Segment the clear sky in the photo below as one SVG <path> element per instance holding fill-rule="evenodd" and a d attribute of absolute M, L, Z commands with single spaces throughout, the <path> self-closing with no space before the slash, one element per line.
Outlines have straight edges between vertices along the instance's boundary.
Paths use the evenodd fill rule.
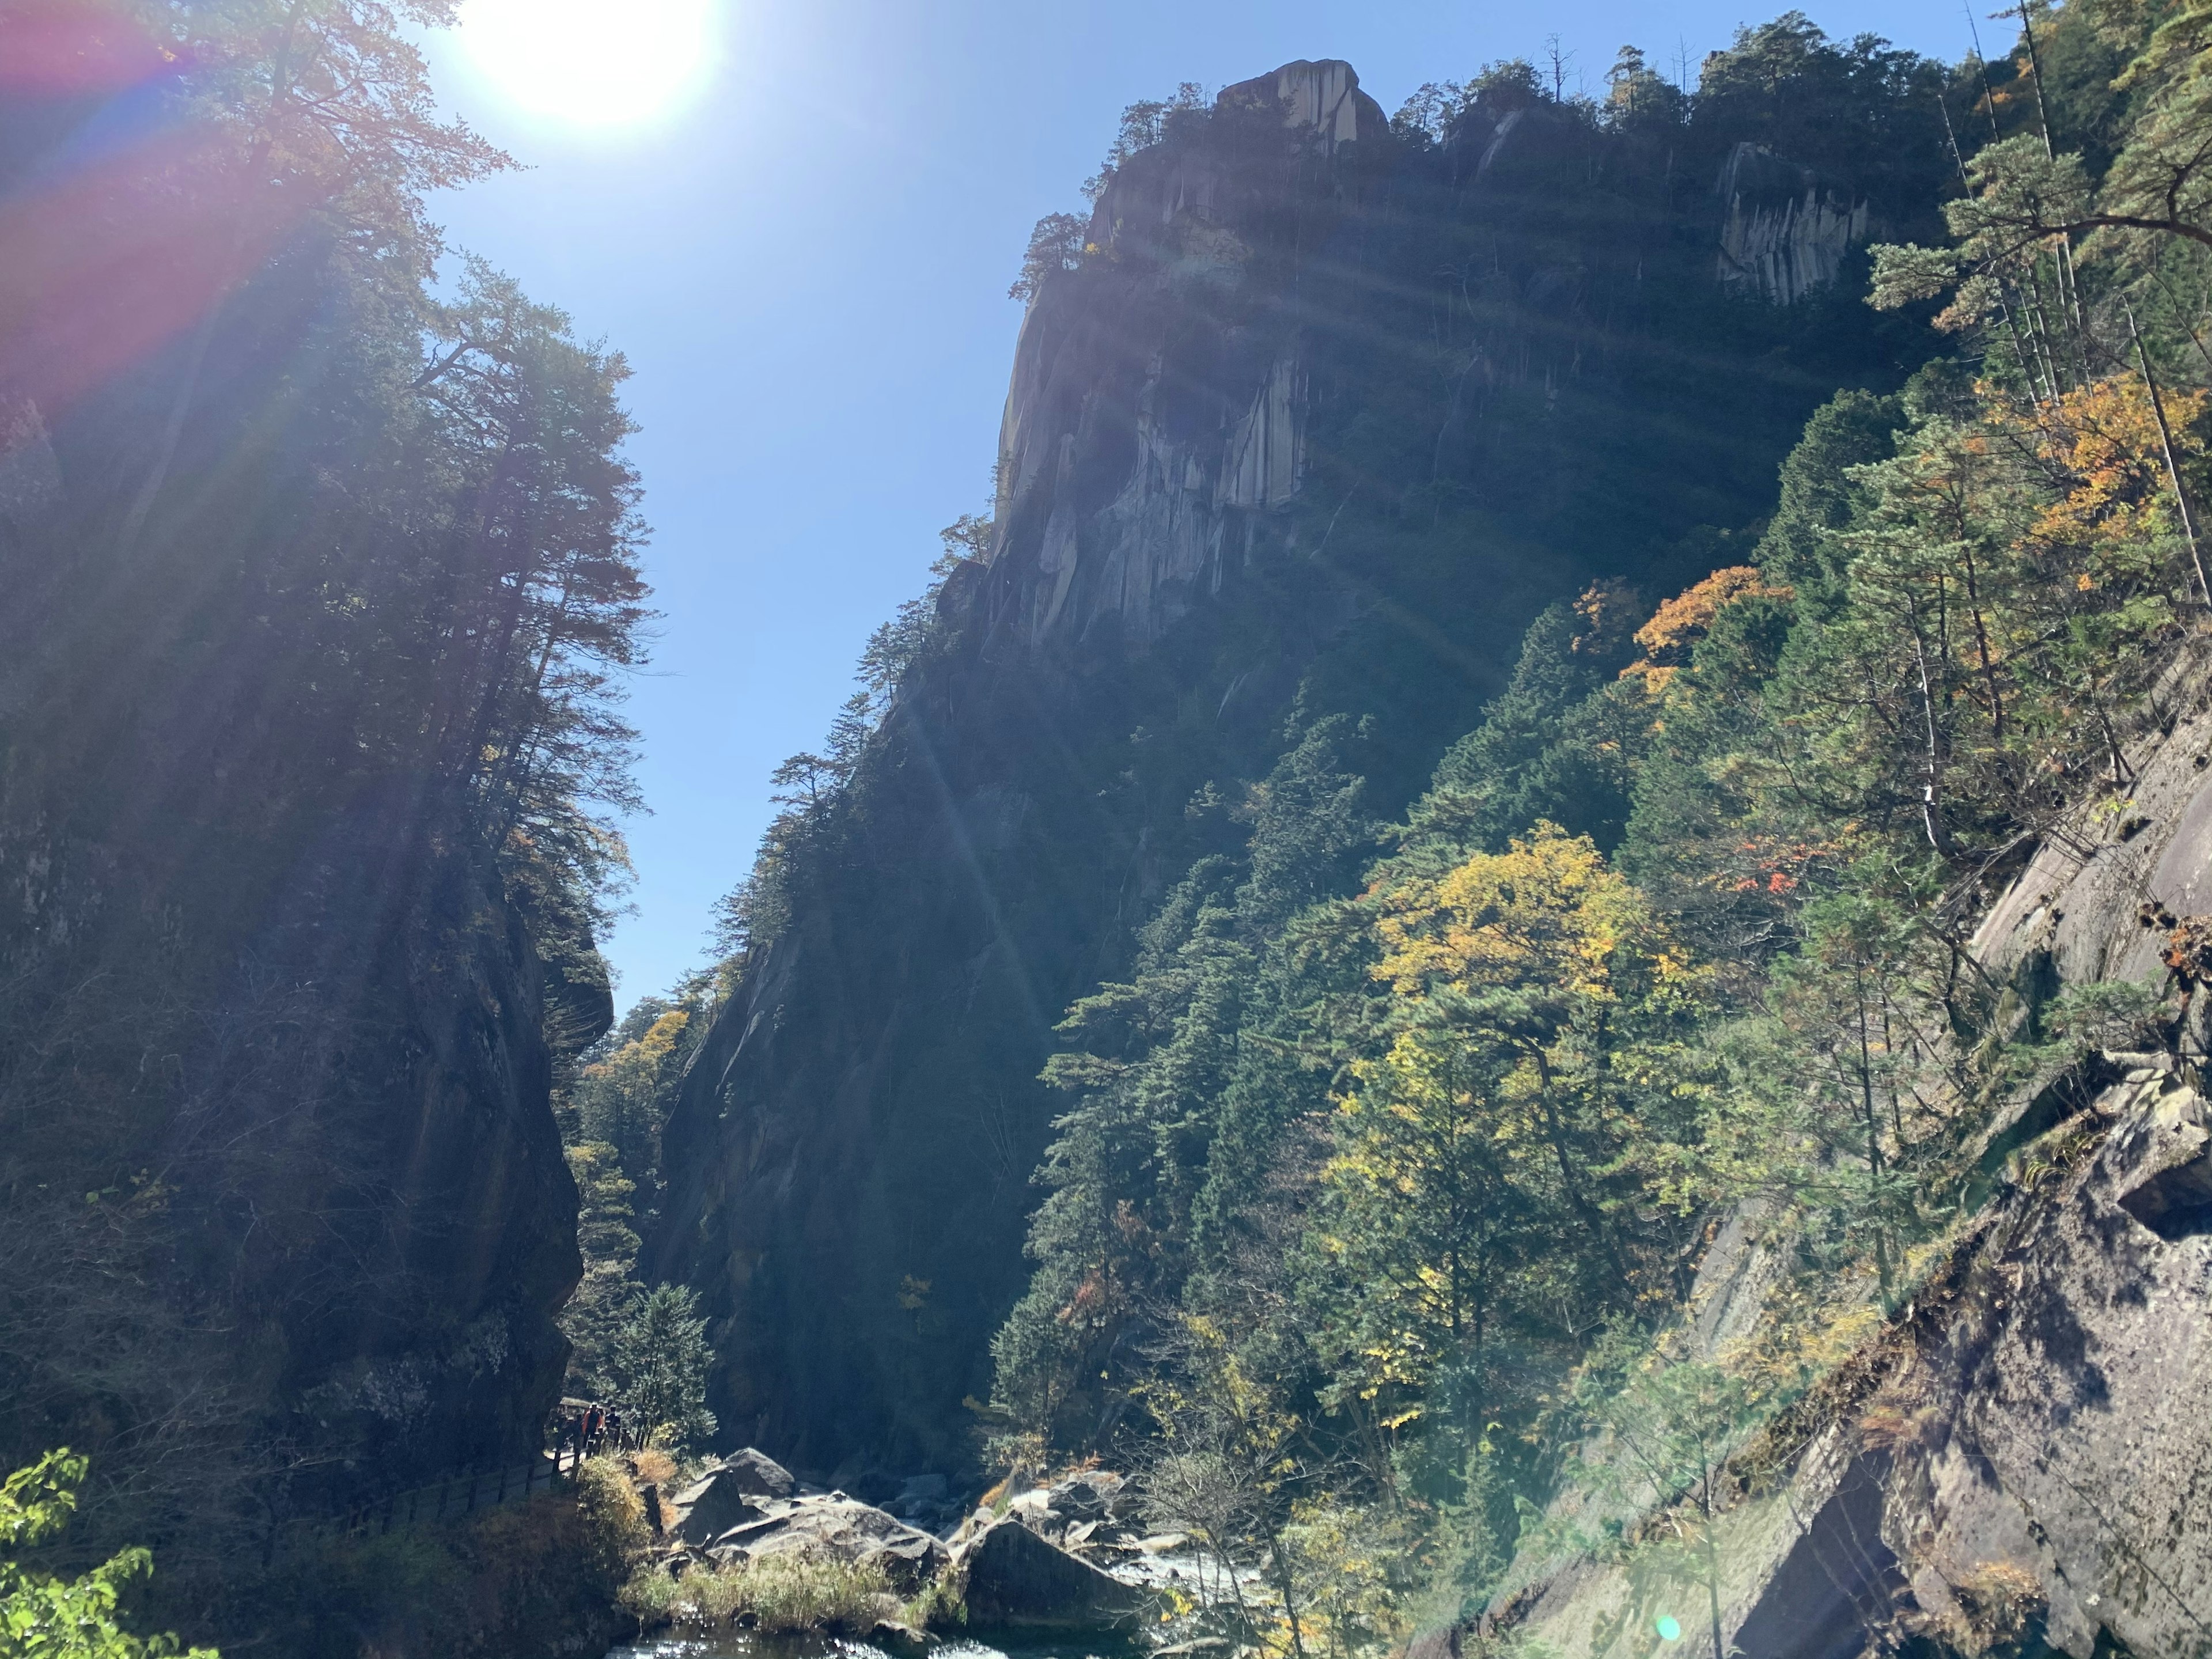
<path fill-rule="evenodd" d="M 638 875 L 630 915 L 606 943 L 624 1006 L 702 961 L 711 903 L 743 876 L 769 815 L 767 775 L 783 757 L 820 742 L 870 630 L 923 584 L 940 526 L 983 507 L 1020 307 L 1005 295 L 1035 220 L 1077 208 L 1126 105 L 1195 80 L 1212 90 L 1299 58 L 1345 58 L 1387 111 L 1426 80 L 1464 79 L 1486 60 L 1543 54 L 1552 33 L 1594 90 L 1623 42 L 1639 44 L 1656 67 L 1726 45 L 1737 24 L 1770 15 L 1735 0 L 1579 0 L 1547 6 L 1419 0 L 478 0 L 474 46 L 442 35 L 430 47 L 447 103 L 530 166 L 439 204 L 447 233 L 627 354 L 652 542 L 648 569 L 663 613 L 653 667 L 636 680 L 629 711 L 646 738 L 641 781 L 653 813 L 627 826 Z M 1834 37 L 1869 31 L 1947 59 L 1965 54 L 1967 18 L 1950 0 L 1839 0 L 1805 8 Z M 713 45 L 680 50 L 686 85 L 656 99 L 625 18 L 702 10 Z M 562 82 L 578 58 L 605 67 L 601 94 Z M 499 27 L 518 6 L 553 39 Z M 1992 46 L 2010 32 L 1984 21 Z"/>

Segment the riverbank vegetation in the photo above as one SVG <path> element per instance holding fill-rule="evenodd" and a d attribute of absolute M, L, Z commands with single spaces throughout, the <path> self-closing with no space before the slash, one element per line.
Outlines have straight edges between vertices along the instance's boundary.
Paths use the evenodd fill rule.
<path fill-rule="evenodd" d="M 641 1569 L 625 1588 L 622 1604 L 647 1628 L 665 1625 L 706 1629 L 722 1627 L 757 1632 L 764 1636 L 786 1636 L 818 1632 L 866 1637 L 880 1621 L 898 1620 L 905 1607 L 882 1571 L 868 1564 L 793 1553 L 708 1568 L 694 1566 L 674 1577 L 656 1565 Z"/>

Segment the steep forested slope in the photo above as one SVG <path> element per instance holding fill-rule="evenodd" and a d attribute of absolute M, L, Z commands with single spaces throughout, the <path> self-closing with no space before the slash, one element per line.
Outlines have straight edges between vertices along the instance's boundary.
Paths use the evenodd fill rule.
<path fill-rule="evenodd" d="M 1944 246 L 1875 248 L 1876 307 L 1942 299 L 1956 346 L 1886 396 L 1845 391 L 1816 413 L 1781 471 L 1772 516 L 1734 559 L 1654 606 L 1598 583 L 1528 629 L 1510 682 L 1354 876 L 1311 903 L 1298 859 L 1357 842 L 1359 755 L 1325 720 L 1255 792 L 1241 853 L 1194 866 L 1146 923 L 1132 973 L 1073 1004 L 1045 1075 L 1066 1100 L 1029 1238 L 1036 1273 L 995 1343 L 997 1457 L 1017 1469 L 1098 1449 L 1146 1468 L 1156 1522 L 1182 1527 L 1269 1581 L 1267 1606 L 1224 1615 L 1286 1649 L 1379 1647 L 1428 1619 L 1449 1627 L 1428 1650 L 1642 1654 L 1671 1640 L 1781 1659 L 1887 1650 L 1939 1656 L 2197 1652 L 2204 1645 L 2212 1540 L 2185 1496 L 2212 1477 L 2198 1347 L 2212 1162 L 2201 1089 L 2208 923 L 2201 905 L 2208 580 L 2193 504 L 2203 499 L 2205 15 L 2087 5 L 2032 22 L 2011 62 L 1963 76 L 1952 119 L 1987 138 L 1960 166 Z"/>
<path fill-rule="evenodd" d="M 621 853 L 583 805 L 623 798 L 625 742 L 607 675 L 630 657 L 642 599 L 620 359 L 585 346 L 494 271 L 467 267 L 433 301 L 438 242 L 420 198 L 506 163 L 464 129 L 438 121 L 403 27 L 449 21 L 446 6 L 222 4 L 0 7 L 0 184 L 7 196 L 0 369 L 0 1461 L 13 1469 L 64 1443 L 93 1460 L 70 1548 L 150 1542 L 180 1594 L 237 1594 L 288 1519 L 468 1462 L 535 1453 L 566 1350 L 553 1320 L 576 1279 L 575 1196 L 547 1101 L 554 1068 L 610 1023 L 606 977 L 591 944 L 598 892 Z"/>
<path fill-rule="evenodd" d="M 714 1404 L 726 1429 L 817 1467 L 961 1460 L 991 1385 L 988 1341 L 1021 1291 L 1030 1178 L 1063 1106 L 1038 1079 L 1067 1004 L 1182 942 L 1157 938 L 1252 877 L 1251 924 L 1264 927 L 1355 881 L 1377 821 L 1398 813 L 1504 681 L 1515 637 L 1540 608 L 1603 577 L 1656 594 L 1741 555 L 1807 416 L 1843 384 L 1890 388 L 1932 349 L 1921 325 L 1861 305 L 1866 236 L 1929 232 L 1947 173 L 1935 69 L 1869 42 L 1843 49 L 1793 19 L 1711 64 L 1695 105 L 1631 59 L 1605 106 L 1560 99 L 1523 64 L 1426 94 L 1389 124 L 1342 64 L 1298 64 L 1220 95 L 1133 107 L 1089 216 L 1038 227 L 990 518 L 955 527 L 941 588 L 882 636 L 833 752 L 794 762 L 791 804 L 732 913 L 742 949 L 667 1127 L 646 1265 L 700 1289 L 721 1355 Z M 1636 619 L 1624 590 L 1594 623 L 1589 652 L 1614 652 Z M 1233 960 L 1217 970 L 1221 995 L 1250 988 Z"/>

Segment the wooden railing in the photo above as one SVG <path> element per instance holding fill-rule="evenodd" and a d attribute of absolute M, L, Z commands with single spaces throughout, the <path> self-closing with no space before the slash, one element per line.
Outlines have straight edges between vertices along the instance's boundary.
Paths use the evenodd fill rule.
<path fill-rule="evenodd" d="M 557 1454 L 542 1453 L 526 1462 L 493 1468 L 472 1467 L 452 1474 L 434 1482 L 383 1495 L 331 1516 L 297 1517 L 271 1532 L 270 1554 L 320 1538 L 381 1535 L 392 1530 L 454 1519 L 576 1482 L 583 1455 L 566 1447 Z"/>

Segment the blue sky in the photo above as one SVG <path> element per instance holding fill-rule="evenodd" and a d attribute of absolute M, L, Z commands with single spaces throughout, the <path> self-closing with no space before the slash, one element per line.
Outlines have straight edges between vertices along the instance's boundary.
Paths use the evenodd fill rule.
<path fill-rule="evenodd" d="M 1387 110 L 1425 81 L 1465 77 L 1486 60 L 1541 54 L 1553 32 L 1594 89 L 1624 41 L 1641 45 L 1656 66 L 1726 45 L 1738 22 L 1764 19 L 1736 0 L 1528 6 L 1361 0 L 812 0 L 805 6 L 717 0 L 720 44 L 701 88 L 682 109 L 635 128 L 608 128 L 526 112 L 448 37 L 431 43 L 446 102 L 529 166 L 437 204 L 447 233 L 627 354 L 653 543 L 648 569 L 664 612 L 653 666 L 635 683 L 630 713 L 646 738 L 641 780 L 653 813 L 627 826 L 638 875 L 631 914 L 606 943 L 624 1006 L 702 961 L 711 903 L 742 876 L 770 813 L 767 775 L 783 757 L 817 744 L 851 687 L 851 665 L 871 629 L 923 584 L 940 526 L 984 506 L 1019 307 L 1004 296 L 1031 226 L 1042 213 L 1077 208 L 1126 104 L 1195 80 L 1212 90 L 1297 58 L 1346 58 Z M 1966 14 L 1940 1 L 1857 0 L 1805 8 L 1833 36 L 1868 31 L 1949 59 L 1966 50 Z M 623 5 L 604 0 L 601 27 L 620 27 Z"/>

